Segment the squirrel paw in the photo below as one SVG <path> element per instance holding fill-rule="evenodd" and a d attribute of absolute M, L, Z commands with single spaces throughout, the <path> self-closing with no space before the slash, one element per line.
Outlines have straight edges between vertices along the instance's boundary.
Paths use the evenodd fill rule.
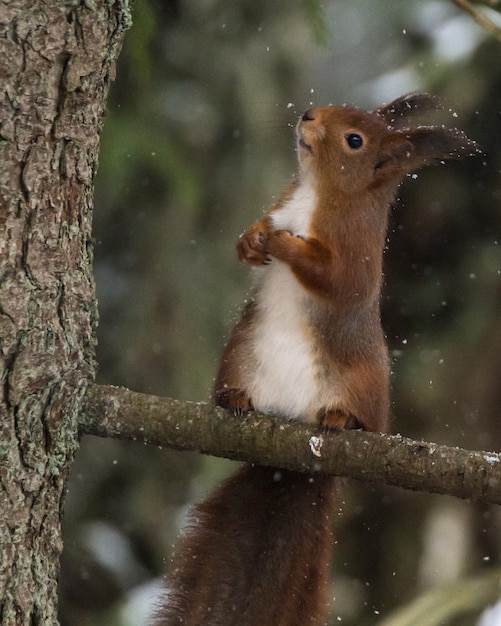
<path fill-rule="evenodd" d="M 338 409 L 331 409 L 320 411 L 318 415 L 318 424 L 327 430 L 348 430 L 363 429 L 362 424 L 356 416 L 346 413 Z"/>
<path fill-rule="evenodd" d="M 297 258 L 301 253 L 305 246 L 305 239 L 303 236 L 295 235 L 289 231 L 284 229 L 279 229 L 270 233 L 267 244 L 267 249 L 270 254 L 278 259 L 286 262 L 292 258 Z"/>
<path fill-rule="evenodd" d="M 232 411 L 235 416 L 243 416 L 248 412 L 253 410 L 252 400 L 248 396 L 245 391 L 237 388 L 223 388 L 215 392 L 215 401 L 216 405 Z"/>
<path fill-rule="evenodd" d="M 252 227 L 252 228 L 244 232 L 241 236 L 238 242 L 237 247 L 238 256 L 240 261 L 253 265 L 265 265 L 270 263 L 272 259 L 268 256 L 267 249 L 267 237 L 265 232 L 257 227 Z"/>

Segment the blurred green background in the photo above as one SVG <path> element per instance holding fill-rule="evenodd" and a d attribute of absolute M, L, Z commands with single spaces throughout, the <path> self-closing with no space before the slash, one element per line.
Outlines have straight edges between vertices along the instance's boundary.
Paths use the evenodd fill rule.
<path fill-rule="evenodd" d="M 100 365 L 99 382 L 126 386 L 137 391 L 193 400 L 207 399 L 219 354 L 248 286 L 248 270 L 238 264 L 234 246 L 239 234 L 261 215 L 296 169 L 292 128 L 298 115 L 311 104 L 346 103 L 371 108 L 409 91 L 424 90 L 443 96 L 450 105 L 446 123 L 459 126 L 479 142 L 486 156 L 423 171 L 404 182 L 392 213 L 385 262 L 383 319 L 393 359 L 393 431 L 410 437 L 477 449 L 500 450 L 499 407 L 501 403 L 501 144 L 500 140 L 501 98 L 500 46 L 448 0 L 329 0 L 321 6 L 312 0 L 135 0 L 132 29 L 128 32 L 111 91 L 96 184 L 95 237 L 95 272 L 100 312 L 98 358 Z M 61 577 L 61 623 L 65 626 L 143 625 L 188 506 L 235 466 L 229 461 L 85 436 L 72 473 L 64 516 L 65 547 Z M 501 509 L 345 480 L 335 530 L 337 541 L 332 577 L 332 624 L 373 625 L 425 592 L 499 566 L 501 545 Z M 438 623 L 475 625 L 480 609 Z"/>

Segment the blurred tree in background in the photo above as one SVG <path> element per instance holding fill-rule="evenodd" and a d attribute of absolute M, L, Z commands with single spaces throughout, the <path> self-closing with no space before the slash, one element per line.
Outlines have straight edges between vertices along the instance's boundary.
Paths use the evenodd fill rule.
<path fill-rule="evenodd" d="M 427 170 L 406 181 L 391 217 L 382 317 L 393 357 L 394 432 L 451 445 L 499 451 L 501 436 L 496 420 L 501 402 L 501 206 L 500 162 L 501 74 L 498 69 L 499 45 L 447 0 L 391 1 L 358 2 L 335 0 L 325 3 L 322 17 L 315 2 L 304 0 L 251 1 L 137 0 L 111 96 L 102 142 L 95 211 L 95 270 L 100 310 L 99 346 L 100 382 L 123 385 L 138 391 L 194 400 L 207 399 L 220 350 L 249 283 L 247 270 L 238 264 L 234 250 L 236 238 L 274 198 L 296 169 L 292 127 L 299 113 L 312 104 L 347 103 L 370 108 L 408 91 L 425 90 L 444 97 L 451 107 L 446 116 L 479 142 L 487 157 Z M 61 579 L 61 624 L 72 626 L 145 624 L 144 606 L 155 594 L 188 505 L 207 491 L 233 465 L 225 461 L 134 444 L 85 437 L 75 464 L 66 506 L 65 549 Z M 335 531 L 337 541 L 332 584 L 332 622 L 358 626 L 372 624 L 426 590 L 500 564 L 500 509 L 346 481 Z M 477 616 L 469 615 L 444 623 L 472 625 Z"/>

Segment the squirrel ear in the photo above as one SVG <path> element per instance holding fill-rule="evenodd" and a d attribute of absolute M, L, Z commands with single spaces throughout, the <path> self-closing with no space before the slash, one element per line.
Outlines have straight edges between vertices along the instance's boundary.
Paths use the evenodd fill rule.
<path fill-rule="evenodd" d="M 390 176 L 397 174 L 403 175 L 426 165 L 473 155 L 479 152 L 477 144 L 466 136 L 462 131 L 440 127 L 420 127 L 416 129 L 391 133 L 383 139 L 378 161 L 375 166 L 375 174 L 380 175 L 385 174 Z"/>
<path fill-rule="evenodd" d="M 376 175 L 387 174 L 389 175 L 406 171 L 406 164 L 414 157 L 414 148 L 411 142 L 405 134 L 399 132 L 390 134 L 383 139 L 377 161 L 374 169 Z"/>
<path fill-rule="evenodd" d="M 389 103 L 378 108 L 374 113 L 383 119 L 390 127 L 397 128 L 408 127 L 408 122 L 410 118 L 432 111 L 441 109 L 443 105 L 438 97 L 429 94 L 413 92 L 400 97 Z"/>
<path fill-rule="evenodd" d="M 448 129 L 444 127 L 429 127 L 423 126 L 406 132 L 405 135 L 414 147 L 415 153 L 415 158 L 421 160 L 422 164 L 426 164 L 465 157 L 474 155 L 480 152 L 477 143 L 469 138 L 461 131 L 457 129 Z"/>

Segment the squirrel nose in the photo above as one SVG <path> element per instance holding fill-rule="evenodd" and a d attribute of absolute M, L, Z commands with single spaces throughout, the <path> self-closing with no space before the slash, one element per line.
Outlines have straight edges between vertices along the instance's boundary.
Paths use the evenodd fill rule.
<path fill-rule="evenodd" d="M 315 120 L 314 111 L 313 109 L 309 109 L 303 113 L 302 117 L 302 121 L 313 121 Z"/>

